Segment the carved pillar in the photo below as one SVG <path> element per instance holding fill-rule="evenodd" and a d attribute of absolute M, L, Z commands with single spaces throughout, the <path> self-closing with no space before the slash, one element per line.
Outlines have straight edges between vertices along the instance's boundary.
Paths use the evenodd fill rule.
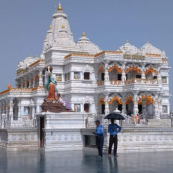
<path fill-rule="evenodd" d="M 142 70 L 141 79 L 146 79 L 145 74 L 145 64 L 142 64 Z"/>
<path fill-rule="evenodd" d="M 13 116 L 13 98 L 10 98 L 10 107 L 9 114 L 12 118 Z"/>
<path fill-rule="evenodd" d="M 159 109 L 158 105 L 159 107 L 158 102 L 158 96 L 156 94 L 155 98 L 154 109 L 155 118 L 158 119 L 160 119 L 159 110 Z"/>
<path fill-rule="evenodd" d="M 81 103 L 81 112 L 84 112 L 84 103 Z"/>
<path fill-rule="evenodd" d="M 38 104 L 36 107 L 36 113 L 40 113 L 40 106 Z"/>
<path fill-rule="evenodd" d="M 105 65 L 105 72 L 104 81 L 104 85 L 110 84 L 109 83 L 109 77 L 108 66 L 108 62 L 106 62 Z M 106 105 L 105 104 L 105 106 L 106 106 Z"/>
<path fill-rule="evenodd" d="M 158 78 L 157 76 L 158 84 L 160 84 L 161 86 L 162 82 L 160 70 L 160 67 L 158 67 Z"/>
<path fill-rule="evenodd" d="M 133 113 L 135 117 L 137 115 L 139 110 L 138 109 L 138 101 L 137 103 L 138 99 L 137 101 L 138 97 L 137 99 L 137 93 L 135 91 L 134 96 L 134 106 Z"/>
<path fill-rule="evenodd" d="M 70 73 L 70 80 L 74 80 L 74 72 L 72 70 Z"/>
<path fill-rule="evenodd" d="M 27 78 L 24 79 L 25 84 L 24 88 L 27 88 Z"/>
<path fill-rule="evenodd" d="M 19 97 L 18 102 L 18 117 L 21 117 L 21 99 Z"/>
<path fill-rule="evenodd" d="M 33 104 L 32 109 L 32 119 L 34 119 L 35 111 L 35 106 Z"/>
<path fill-rule="evenodd" d="M 21 79 L 21 88 L 24 88 L 23 83 L 24 83 L 23 79 Z"/>
<path fill-rule="evenodd" d="M 29 88 L 32 88 L 32 81 L 31 83 L 32 79 L 32 74 L 29 78 Z"/>
<path fill-rule="evenodd" d="M 37 86 L 43 86 L 42 71 L 39 71 L 39 85 Z"/>
<path fill-rule="evenodd" d="M 35 88 L 35 75 L 33 73 L 33 82 L 32 87 Z"/>
<path fill-rule="evenodd" d="M 109 114 L 109 98 L 107 93 L 105 96 L 105 115 Z"/>
<path fill-rule="evenodd" d="M 124 85 L 126 80 L 125 65 L 124 63 L 122 66 L 122 75 L 121 79 L 122 81 L 122 85 Z"/>

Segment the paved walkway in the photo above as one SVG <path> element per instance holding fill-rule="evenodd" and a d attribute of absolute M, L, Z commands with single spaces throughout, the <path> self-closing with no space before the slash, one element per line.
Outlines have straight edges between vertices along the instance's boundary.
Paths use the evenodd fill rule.
<path fill-rule="evenodd" d="M 11 152 L 7 152 L 3 150 L 0 150 L 0 173 L 173 173 L 173 152 L 168 152 L 146 153 L 138 153 L 120 154 L 118 158 L 110 157 L 109 159 L 106 154 L 102 159 L 98 159 L 96 156 L 91 153 L 79 151 L 61 152 L 47 152 L 33 151 Z"/>

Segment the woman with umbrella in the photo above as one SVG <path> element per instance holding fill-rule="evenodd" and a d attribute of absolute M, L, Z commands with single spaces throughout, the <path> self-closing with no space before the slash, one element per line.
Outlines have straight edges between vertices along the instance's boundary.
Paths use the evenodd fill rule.
<path fill-rule="evenodd" d="M 114 112 L 106 116 L 105 119 L 111 119 L 111 125 L 110 123 L 108 127 L 108 131 L 110 134 L 110 138 L 109 143 L 108 156 L 112 155 L 111 154 L 112 148 L 113 143 L 114 145 L 114 156 L 118 157 L 117 153 L 117 149 L 118 141 L 117 136 L 118 132 L 121 132 L 121 127 L 115 123 L 114 122 L 115 118 L 117 120 L 124 120 L 124 117 L 120 114 L 119 114 L 114 111 Z"/>

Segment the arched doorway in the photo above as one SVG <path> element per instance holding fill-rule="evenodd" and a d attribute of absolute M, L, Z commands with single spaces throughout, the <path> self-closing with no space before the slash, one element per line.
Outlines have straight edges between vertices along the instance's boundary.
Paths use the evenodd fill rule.
<path fill-rule="evenodd" d="M 126 99 L 126 103 L 125 101 L 126 106 L 126 110 L 127 114 L 131 116 L 132 113 L 133 115 L 134 104 L 133 97 L 131 96 L 127 96 Z"/>
<path fill-rule="evenodd" d="M 141 106 L 142 108 L 141 114 L 142 113 L 145 117 L 146 115 L 149 116 L 154 116 L 154 102 L 155 104 L 154 100 L 151 95 L 150 95 L 144 94 L 146 95 L 141 95 L 139 100 L 138 101 L 138 106 Z"/>

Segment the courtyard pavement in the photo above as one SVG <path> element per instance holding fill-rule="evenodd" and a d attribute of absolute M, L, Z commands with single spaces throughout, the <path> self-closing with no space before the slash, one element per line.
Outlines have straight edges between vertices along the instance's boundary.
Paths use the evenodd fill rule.
<path fill-rule="evenodd" d="M 102 159 L 97 158 L 92 152 L 74 151 L 66 151 L 60 152 L 56 151 L 52 152 L 34 151 L 7 152 L 3 150 L 0 150 L 0 173 L 173 173 L 173 152 L 164 152 L 142 153 L 133 153 L 119 154 L 118 159 L 113 157 L 109 158 L 105 154 Z"/>

